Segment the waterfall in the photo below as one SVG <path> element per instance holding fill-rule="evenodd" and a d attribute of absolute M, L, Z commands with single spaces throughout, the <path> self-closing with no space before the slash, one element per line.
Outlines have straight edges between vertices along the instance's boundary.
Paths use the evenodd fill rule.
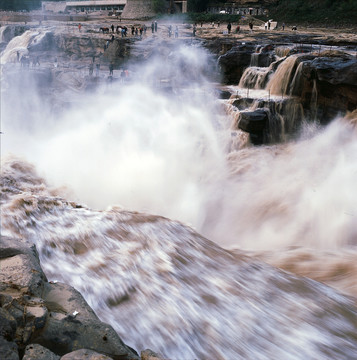
<path fill-rule="evenodd" d="M 267 85 L 266 89 L 269 90 L 271 94 L 278 95 L 286 95 L 290 94 L 290 87 L 292 78 L 295 74 L 296 64 L 299 57 L 295 55 L 289 57 L 281 63 L 276 71 Z"/>
<path fill-rule="evenodd" d="M 318 96 L 316 83 L 316 79 L 314 79 L 313 82 L 313 86 L 312 90 L 310 106 L 311 110 L 311 116 L 314 121 L 317 121 L 317 100 Z"/>
<path fill-rule="evenodd" d="M 255 66 L 259 66 L 259 57 L 260 53 L 258 52 L 256 52 L 251 55 L 251 60 L 250 65 L 251 67 Z"/>
<path fill-rule="evenodd" d="M 0 43 L 6 42 L 5 39 L 4 35 L 8 27 L 9 26 L 4 26 L 0 27 Z"/>
<path fill-rule="evenodd" d="M 1 55 L 1 64 L 12 62 L 13 63 L 18 61 L 17 54 L 18 52 L 21 59 L 22 55 L 23 56 L 28 54 L 28 48 L 30 44 L 34 42 L 38 42 L 44 37 L 46 33 L 42 33 L 38 31 L 28 30 L 20 36 L 16 36 L 10 41 Z"/>
<path fill-rule="evenodd" d="M 253 66 L 255 67 L 248 67 L 244 72 L 241 78 L 239 83 L 239 87 L 253 89 L 262 89 L 265 87 L 267 80 L 268 76 L 271 72 L 271 68 L 261 67 L 257 67 Z"/>

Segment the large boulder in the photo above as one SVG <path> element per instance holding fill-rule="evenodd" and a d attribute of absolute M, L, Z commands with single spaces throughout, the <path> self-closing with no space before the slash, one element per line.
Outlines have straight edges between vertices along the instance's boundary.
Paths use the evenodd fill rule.
<path fill-rule="evenodd" d="M 134 350 L 126 346 L 111 326 L 101 321 L 87 303 L 80 293 L 70 286 L 58 283 L 48 283 L 46 277 L 41 268 L 36 247 L 31 243 L 23 239 L 14 239 L 3 236 L 0 243 L 0 264 L 1 268 L 0 281 L 0 350 L 4 359 L 19 360 L 19 353 L 25 352 L 24 359 L 37 359 L 56 360 L 61 356 L 83 348 L 91 354 L 78 353 L 65 359 L 93 359 L 136 360 L 140 358 Z M 99 354 L 93 356 L 94 352 Z"/>
<path fill-rule="evenodd" d="M 17 325 L 15 320 L 8 311 L 0 307 L 0 353 L 3 359 L 14 360 L 18 360 L 19 358 L 18 353 L 18 349 L 17 345 L 14 340 L 15 340 L 15 336 Z"/>
<path fill-rule="evenodd" d="M 58 360 L 61 358 L 60 357 L 49 350 L 38 344 L 31 344 L 27 346 L 26 347 L 23 359 L 22 357 L 22 360 Z"/>
<path fill-rule="evenodd" d="M 223 78 L 223 83 L 230 84 L 238 84 L 241 77 L 246 67 L 250 65 L 252 55 L 256 49 L 256 44 L 248 43 L 233 47 L 227 52 L 223 55 L 219 57 L 218 62 L 219 66 L 220 66 Z"/>
<path fill-rule="evenodd" d="M 238 120 L 238 128 L 249 133 L 261 133 L 264 129 L 266 126 L 268 119 L 268 114 L 266 110 L 264 109 L 258 109 L 254 111 L 241 111 Z"/>
<path fill-rule="evenodd" d="M 14 239 L 6 237 L 1 237 L 0 248 L 0 265 L 1 269 L 0 278 L 0 291 L 7 289 L 7 293 L 19 293 L 35 296 L 41 296 L 43 291 L 44 285 L 47 280 L 45 275 L 42 270 L 39 260 L 37 251 L 34 245 L 23 239 Z"/>
<path fill-rule="evenodd" d="M 324 121 L 328 122 L 340 113 L 344 114 L 348 111 L 352 111 L 357 108 L 357 58 L 344 54 L 327 57 L 328 53 L 324 56 L 317 57 L 311 61 L 303 62 L 300 89 L 292 95 L 300 94 L 304 107 L 311 109 L 314 113 L 318 113 L 320 118 Z"/>
<path fill-rule="evenodd" d="M 113 359 L 109 357 L 91 350 L 85 349 L 80 349 L 67 354 L 61 357 L 61 360 L 111 360 Z"/>

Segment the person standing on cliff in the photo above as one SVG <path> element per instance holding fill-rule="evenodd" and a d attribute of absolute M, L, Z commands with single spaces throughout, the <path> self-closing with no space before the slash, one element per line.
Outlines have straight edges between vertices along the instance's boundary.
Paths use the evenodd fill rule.
<path fill-rule="evenodd" d="M 79 23 L 78 25 L 79 33 L 81 30 L 81 23 Z"/>
<path fill-rule="evenodd" d="M 153 21 L 151 25 L 152 33 L 154 33 L 154 23 Z"/>
<path fill-rule="evenodd" d="M 114 25 L 112 23 L 111 28 L 113 34 L 114 32 Z"/>
<path fill-rule="evenodd" d="M 155 20 L 154 24 L 155 30 L 155 32 L 157 32 L 158 26 L 158 24 L 156 20 Z"/>
<path fill-rule="evenodd" d="M 253 28 L 253 24 L 254 23 L 250 22 L 249 23 L 250 32 L 252 32 Z"/>
<path fill-rule="evenodd" d="M 230 22 L 229 22 L 227 26 L 228 32 L 229 35 L 231 32 L 231 26 L 232 26 Z"/>

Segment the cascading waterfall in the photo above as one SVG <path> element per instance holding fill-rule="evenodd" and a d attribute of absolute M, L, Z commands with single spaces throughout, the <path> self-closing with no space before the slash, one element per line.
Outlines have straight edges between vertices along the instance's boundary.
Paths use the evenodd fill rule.
<path fill-rule="evenodd" d="M 271 73 L 271 69 L 270 68 L 262 67 L 248 67 L 243 73 L 238 86 L 243 88 L 256 89 L 264 89 L 269 75 Z"/>
<path fill-rule="evenodd" d="M 267 112 L 269 121 L 267 128 L 268 136 L 265 140 L 272 143 L 276 142 L 287 141 L 292 135 L 296 133 L 300 125 L 304 123 L 305 115 L 300 99 L 293 96 L 301 94 L 301 76 L 303 67 L 303 63 L 296 64 L 300 56 L 291 56 L 280 62 L 275 72 L 276 63 L 272 63 L 269 67 L 248 67 L 244 72 L 239 83 L 238 87 L 244 89 L 266 90 L 264 93 L 252 94 L 251 97 L 258 96 L 251 104 L 248 111 L 254 111 L 261 108 L 265 108 Z"/>
<path fill-rule="evenodd" d="M 18 53 L 21 60 L 22 55 L 23 56 L 28 54 L 28 47 L 33 43 L 39 43 L 46 34 L 46 32 L 37 31 L 31 30 L 26 30 L 21 36 L 17 36 L 12 39 L 1 54 L 1 59 L 0 57 L 1 64 L 11 63 L 18 62 Z"/>
<path fill-rule="evenodd" d="M 215 98 L 213 88 L 205 78 L 207 64 L 204 50 L 197 47 L 185 46 L 161 53 L 171 56 L 155 58 L 148 66 L 140 65 L 141 79 L 126 85 L 115 83 L 92 94 L 85 94 L 79 103 L 60 114 L 44 110 L 48 103 L 29 85 L 13 104 L 9 93 L 13 84 L 3 91 L 3 101 L 11 101 L 2 110 L 4 135 L 2 157 L 11 152 L 27 160 L 9 156 L 1 166 L 1 212 L 2 234 L 26 238 L 37 244 L 42 265 L 49 278 L 64 281 L 80 290 L 101 319 L 112 324 L 126 342 L 138 350 L 149 347 L 171 358 L 228 359 L 279 359 L 357 359 L 356 312 L 354 301 L 319 283 L 283 272 L 245 255 L 244 249 L 278 264 L 289 248 L 289 264 L 296 264 L 303 254 L 305 259 L 314 259 L 324 269 L 334 263 L 341 279 L 356 278 L 356 209 L 357 155 L 356 112 L 348 119 L 338 119 L 325 129 L 309 129 L 295 142 L 259 147 L 231 146 L 230 118 L 223 113 L 222 103 Z M 273 113 L 292 112 L 297 116 L 299 105 L 284 100 L 253 104 L 252 109 L 263 106 Z M 167 77 L 188 76 L 171 84 L 187 85 L 169 92 L 149 85 L 156 82 L 161 67 Z M 288 60 L 284 68 L 291 78 L 296 59 Z M 32 120 L 23 110 L 25 101 L 32 101 Z M 276 74 L 282 87 L 283 72 L 281 68 Z M 287 123 L 282 123 L 283 132 L 287 132 Z M 187 75 L 180 66 L 190 69 Z M 328 250 L 331 257 L 323 256 Z"/>
<path fill-rule="evenodd" d="M 5 42 L 4 35 L 5 31 L 6 32 L 8 28 L 7 26 L 1 26 L 0 29 L 0 43 L 1 43 Z"/>
<path fill-rule="evenodd" d="M 281 63 L 272 77 L 268 83 L 266 88 L 271 94 L 276 95 L 290 95 L 290 88 L 292 84 L 292 77 L 295 76 L 296 64 L 299 58 L 300 57 L 296 55 L 290 56 Z"/>

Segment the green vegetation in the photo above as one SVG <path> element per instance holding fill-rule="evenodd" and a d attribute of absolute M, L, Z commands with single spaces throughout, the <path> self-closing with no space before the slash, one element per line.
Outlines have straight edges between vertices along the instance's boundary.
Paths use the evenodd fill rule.
<path fill-rule="evenodd" d="M 278 0 L 277 3 L 269 7 L 269 18 L 277 19 L 279 21 L 294 24 L 308 24 L 345 25 L 357 25 L 357 0 L 287 0 Z M 267 18 L 260 17 L 263 21 Z"/>
<path fill-rule="evenodd" d="M 153 8 L 156 13 L 161 14 L 166 13 L 166 0 L 152 0 L 152 4 Z"/>
<path fill-rule="evenodd" d="M 201 22 L 208 23 L 213 22 L 217 23 L 219 20 L 221 23 L 226 22 L 238 22 L 241 17 L 240 15 L 219 14 L 201 13 L 188 13 L 187 15 L 190 20 L 195 23 L 199 23 Z"/>
<path fill-rule="evenodd" d="M 188 3 L 188 11 L 191 12 L 202 12 L 206 10 L 207 8 L 207 0 L 189 0 Z"/>
<path fill-rule="evenodd" d="M 0 9 L 2 10 L 17 11 L 21 10 L 25 10 L 29 11 L 41 8 L 41 0 L 0 0 Z M 53 0 L 51 1 L 55 1 L 57 0 Z"/>

